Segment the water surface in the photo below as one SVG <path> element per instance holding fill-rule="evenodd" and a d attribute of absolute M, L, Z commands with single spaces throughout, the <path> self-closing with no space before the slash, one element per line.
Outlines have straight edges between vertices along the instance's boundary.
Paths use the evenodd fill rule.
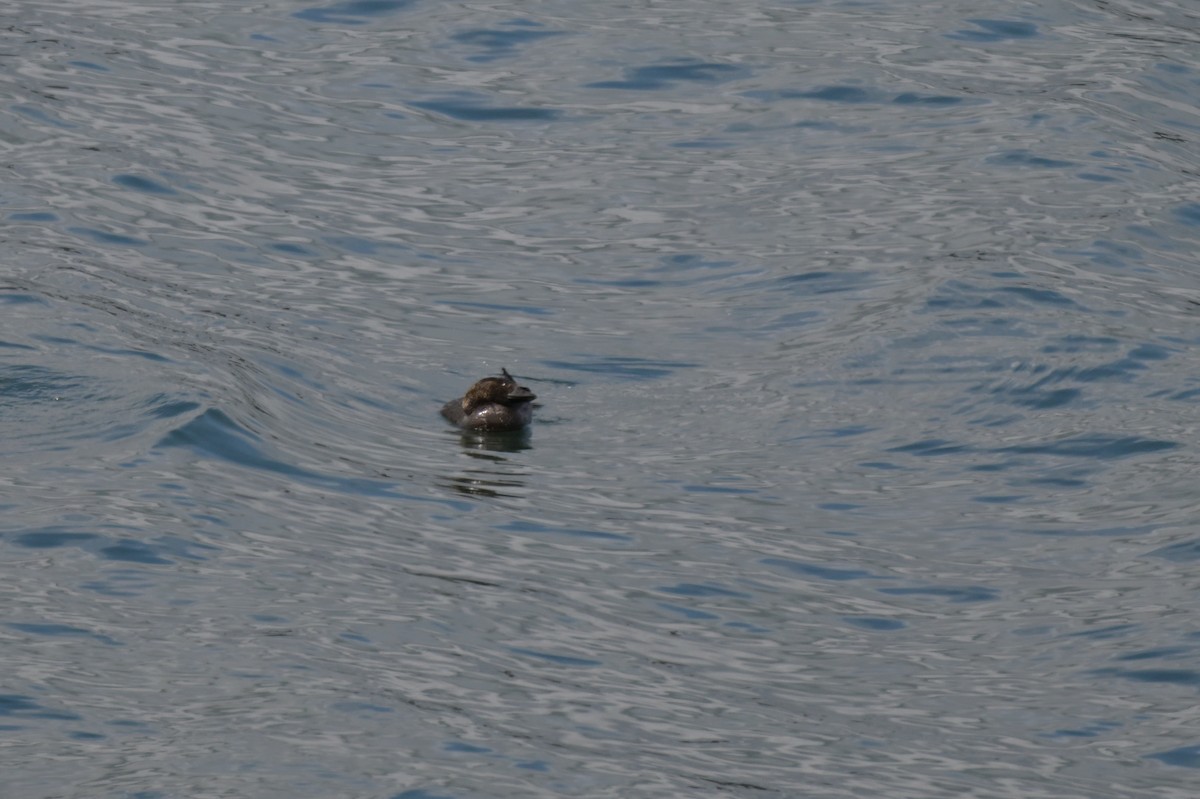
<path fill-rule="evenodd" d="M 371 797 L 417 799 L 553 796 L 1072 797 L 1189 796 L 1200 761 L 1196 609 L 1198 332 L 1200 13 L 1174 0 L 1000 4 L 786 2 L 601 5 L 268 2 L 27 4 L 4 36 L 0 138 L 7 154 L 0 313 L 0 451 L 4 458 L 0 713 L 5 783 L 20 797 Z M 505 366 L 544 403 L 526 437 L 462 436 L 437 417 L 439 404 Z"/>

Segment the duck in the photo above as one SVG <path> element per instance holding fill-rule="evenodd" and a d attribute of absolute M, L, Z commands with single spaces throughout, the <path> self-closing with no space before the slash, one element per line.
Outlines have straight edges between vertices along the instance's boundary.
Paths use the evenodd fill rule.
<path fill-rule="evenodd" d="M 500 376 L 485 377 L 474 383 L 461 399 L 451 400 L 442 407 L 441 415 L 453 424 L 463 429 L 481 431 L 513 431 L 523 429 L 531 423 L 533 414 L 533 401 L 538 398 L 531 390 L 518 384 L 506 369 L 502 369 Z"/>

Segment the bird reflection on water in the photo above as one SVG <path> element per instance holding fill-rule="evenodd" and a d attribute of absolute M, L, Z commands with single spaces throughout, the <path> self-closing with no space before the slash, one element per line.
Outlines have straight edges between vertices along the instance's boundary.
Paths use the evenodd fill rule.
<path fill-rule="evenodd" d="M 524 494 L 525 482 L 522 478 L 526 473 L 510 458 L 499 453 L 512 453 L 532 449 L 531 436 L 528 429 L 512 431 L 486 432 L 476 431 L 461 431 L 460 443 L 465 453 L 481 462 L 478 469 L 468 469 L 460 476 L 446 478 L 448 487 L 463 495 L 495 498 L 500 497 L 518 497 Z"/>

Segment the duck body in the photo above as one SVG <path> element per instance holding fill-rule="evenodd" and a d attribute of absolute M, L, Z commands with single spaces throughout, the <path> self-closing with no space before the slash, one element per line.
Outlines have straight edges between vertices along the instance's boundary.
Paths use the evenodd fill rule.
<path fill-rule="evenodd" d="M 483 378 L 475 383 L 462 398 L 448 402 L 441 409 L 442 416 L 460 428 L 481 431 L 510 431 L 522 429 L 530 424 L 533 414 L 533 401 L 538 397 L 527 388 L 518 384 L 505 368 L 500 376 Z"/>

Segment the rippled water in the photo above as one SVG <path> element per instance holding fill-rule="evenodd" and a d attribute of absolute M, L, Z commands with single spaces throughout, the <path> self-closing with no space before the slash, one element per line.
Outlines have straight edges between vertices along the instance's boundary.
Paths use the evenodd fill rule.
<path fill-rule="evenodd" d="M 181 3 L 90 0 L 80 4 L 23 3 L 1 32 L 4 264 L 0 287 L 0 451 L 2 455 L 0 771 L 13 797 L 371 797 L 417 799 L 550 796 L 1191 797 L 1200 763 L 1196 452 L 1200 295 L 1200 10 L 1185 0 L 1059 0 L 1036 4 L 854 2 L 437 4 L 405 1 Z M 459 435 L 437 416 L 439 404 L 506 366 L 544 403 L 527 437 Z"/>

